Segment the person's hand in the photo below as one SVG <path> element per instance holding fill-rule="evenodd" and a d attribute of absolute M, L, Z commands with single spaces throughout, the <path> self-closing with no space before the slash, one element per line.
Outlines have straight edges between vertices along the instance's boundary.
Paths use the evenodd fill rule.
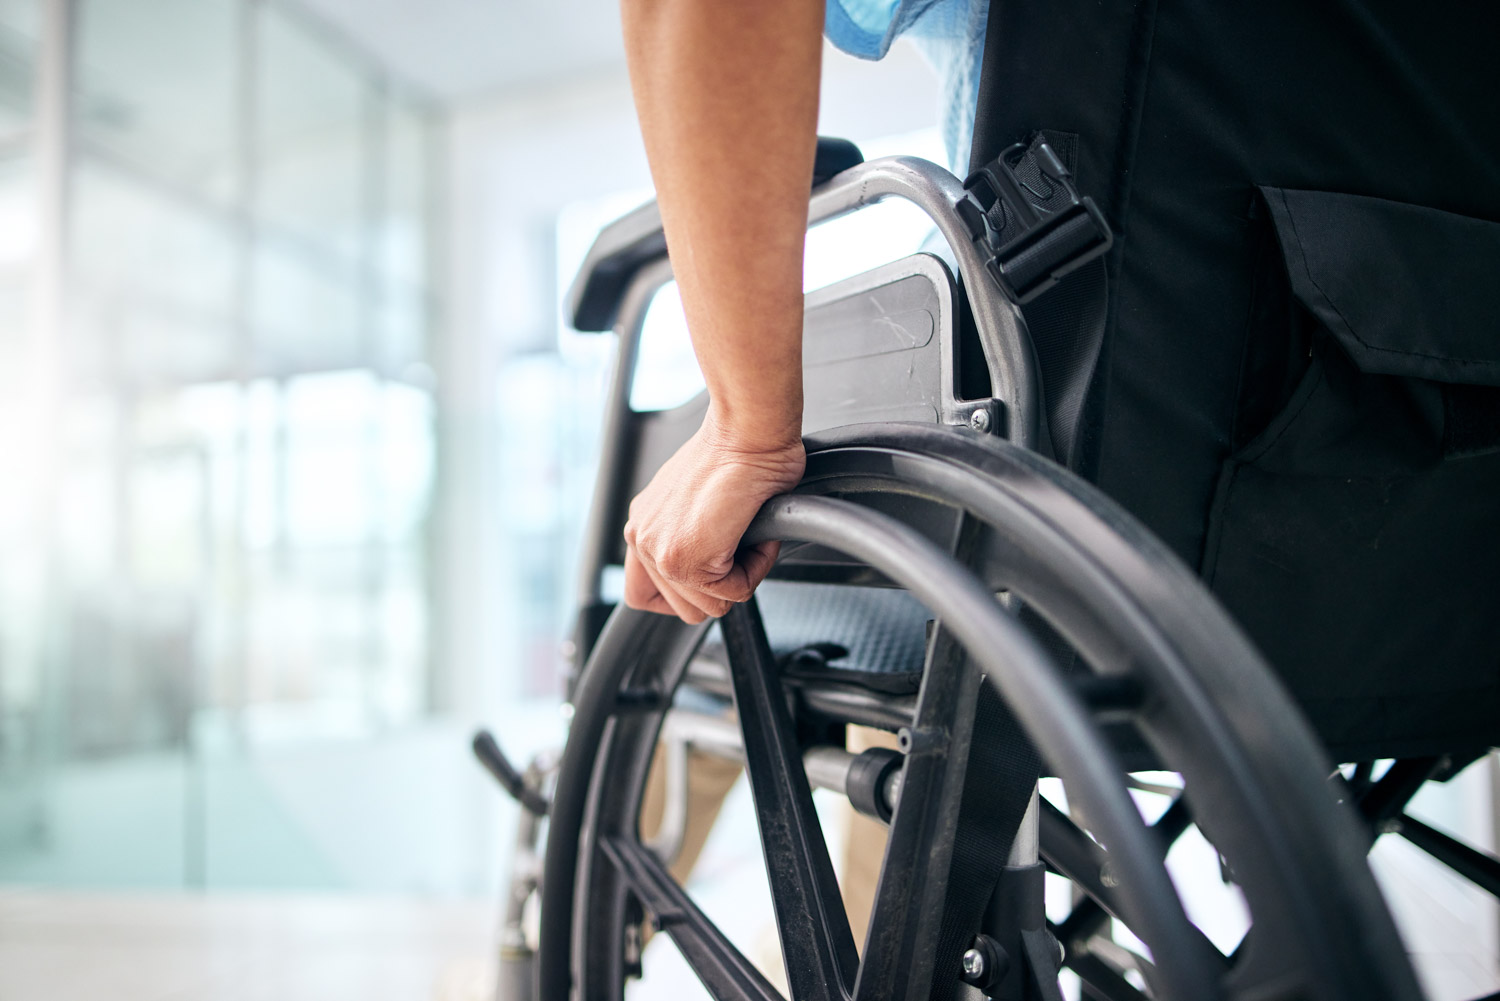
<path fill-rule="evenodd" d="M 805 449 L 795 433 L 752 442 L 722 426 L 710 413 L 700 430 L 669 459 L 631 504 L 624 535 L 627 546 L 624 598 L 629 607 L 678 616 L 689 624 L 724 615 L 733 603 L 746 601 L 775 562 L 780 543 L 772 542 L 739 548 L 741 537 L 765 501 L 796 486 L 805 468 Z"/>

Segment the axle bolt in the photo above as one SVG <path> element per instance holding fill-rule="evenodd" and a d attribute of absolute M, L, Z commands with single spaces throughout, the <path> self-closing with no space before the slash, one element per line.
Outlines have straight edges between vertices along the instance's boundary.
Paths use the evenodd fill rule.
<path fill-rule="evenodd" d="M 974 938 L 970 947 L 961 956 L 962 981 L 979 988 L 988 995 L 993 995 L 1006 979 L 1011 966 L 1011 958 L 995 939 L 985 934 L 979 934 Z"/>

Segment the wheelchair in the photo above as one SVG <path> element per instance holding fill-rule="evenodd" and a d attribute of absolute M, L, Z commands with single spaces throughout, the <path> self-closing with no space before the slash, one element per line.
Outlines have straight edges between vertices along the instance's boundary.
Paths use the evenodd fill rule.
<path fill-rule="evenodd" d="M 606 567 L 621 563 L 627 503 L 702 420 L 704 398 L 662 412 L 634 412 L 629 396 L 645 311 L 671 274 L 656 207 L 646 206 L 601 233 L 569 297 L 575 327 L 619 333 L 596 494 L 584 544 L 570 731 L 548 800 L 504 766 L 503 777 L 547 823 L 534 987 L 541 999 L 621 999 L 652 936 L 668 937 L 713 998 L 771 1000 L 782 993 L 682 888 L 682 859 L 695 853 L 683 802 L 687 751 L 742 765 L 752 792 L 789 997 L 801 999 L 1060 999 L 1059 974 L 1071 973 L 1085 999 L 1404 1001 L 1423 995 L 1365 856 L 1378 837 L 1401 836 L 1489 893 L 1500 897 L 1500 861 L 1411 817 L 1405 808 L 1425 782 L 1449 778 L 1500 741 L 1500 640 L 1493 574 L 1500 548 L 1500 421 L 1497 338 L 1462 340 L 1474 258 L 1496 264 L 1498 191 L 1471 218 L 1296 180 L 1261 188 L 1231 221 L 1232 253 L 1211 226 L 1173 232 L 1167 207 L 1211 201 L 1215 166 L 1273 156 L 1224 139 L 1237 155 L 1171 172 L 1183 137 L 1155 126 L 1139 54 L 1143 30 L 1165 66 L 1227 73 L 1318 11 L 1288 2 L 1274 30 L 1263 11 L 1217 12 L 1246 22 L 1227 35 L 1242 53 L 1194 62 L 1194 4 L 1170 15 L 1144 3 L 1107 14 L 1059 0 L 1059 28 L 996 6 L 984 88 L 980 111 L 974 172 L 966 183 L 928 162 L 901 157 L 865 162 L 849 143 L 821 142 L 808 216 L 814 224 L 892 197 L 925 210 L 952 255 L 916 254 L 808 294 L 804 337 L 807 473 L 799 489 L 764 506 L 746 541 L 782 540 L 782 557 L 756 599 L 700 626 L 612 605 L 600 587 Z M 1434 348 L 1434 323 L 1381 323 L 1357 298 L 1373 290 L 1327 259 L 1330 219 L 1365 247 L 1397 233 L 1392 281 L 1427 281 L 1457 347 Z M 856 943 L 812 796 L 829 788 L 888 830 L 866 934 Z M 1225 949 L 1199 929 L 1163 860 L 1189 830 L 1206 838 L 1249 915 L 1248 930 Z M 1292 319 L 1274 349 L 1236 336 L 1230 386 L 1201 343 L 1121 359 L 1155 322 L 1179 331 L 1230 293 L 1240 295 L 1239 334 L 1272 313 Z M 1190 448 L 1140 437 L 1142 413 L 1188 414 L 1203 399 L 1219 407 L 1213 476 Z M 1076 79 L 1036 87 L 1016 54 L 1105 53 Z M 1366 466 L 1421 451 L 1425 441 L 1440 453 L 1396 477 Z M 849 749 L 851 726 L 895 734 L 895 748 Z M 1067 879 L 1069 909 L 1048 918 L 1047 875 Z M 1427 226 L 1443 232 L 1436 256 L 1401 241 Z M 654 770 L 665 773 L 666 803 L 642 816 Z M 1414 542 L 1407 511 L 1447 513 Z M 1127 114 L 1097 96 L 1124 79 Z M 1132 193 L 1112 157 L 1130 156 Z M 1083 123 L 1057 109 L 1099 108 Z"/>

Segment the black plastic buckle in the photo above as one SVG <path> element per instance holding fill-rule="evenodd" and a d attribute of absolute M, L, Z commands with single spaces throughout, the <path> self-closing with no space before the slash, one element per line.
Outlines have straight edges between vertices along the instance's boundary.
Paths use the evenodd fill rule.
<path fill-rule="evenodd" d="M 985 255 L 988 269 L 1014 302 L 1025 304 L 1043 293 L 1068 274 L 1109 250 L 1113 234 L 1091 197 L 1080 197 L 1067 167 L 1045 141 L 1010 146 L 999 157 L 970 176 L 965 183 L 966 195 L 956 208 L 977 248 Z"/>

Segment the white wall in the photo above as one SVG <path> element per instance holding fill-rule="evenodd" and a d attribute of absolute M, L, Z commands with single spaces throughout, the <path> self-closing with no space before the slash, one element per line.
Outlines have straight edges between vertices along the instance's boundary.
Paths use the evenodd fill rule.
<path fill-rule="evenodd" d="M 444 637 L 445 704 L 480 716 L 516 689 L 515 678 L 505 676 L 516 650 L 506 642 L 507 621 L 517 602 L 504 586 L 502 536 L 494 516 L 502 506 L 495 407 L 498 372 L 507 356 L 553 336 L 558 298 L 550 234 L 558 208 L 590 192 L 646 187 L 648 175 L 624 79 L 613 77 L 458 109 L 452 114 L 448 148 L 447 303 L 449 322 L 438 373 L 445 409 L 442 426 L 446 479 L 440 490 L 443 578 L 436 626 Z"/>

